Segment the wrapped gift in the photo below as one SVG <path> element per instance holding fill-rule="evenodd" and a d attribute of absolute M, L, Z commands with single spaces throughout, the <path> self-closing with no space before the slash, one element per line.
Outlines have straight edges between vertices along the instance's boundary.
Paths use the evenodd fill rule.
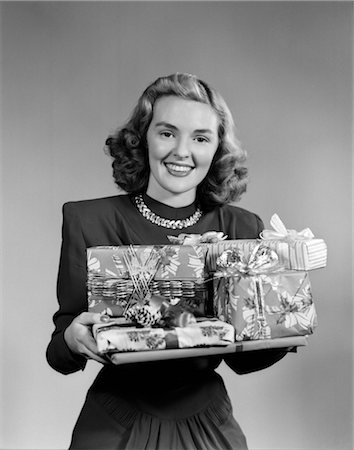
<path fill-rule="evenodd" d="M 205 320 L 200 322 L 196 322 L 185 327 L 176 327 L 168 329 L 164 328 L 150 327 L 123 326 L 114 322 L 108 325 L 94 325 L 93 332 L 97 343 L 98 351 L 102 353 L 151 351 L 155 350 L 176 349 L 217 346 L 225 346 L 235 341 L 235 330 L 230 324 L 217 320 Z"/>
<path fill-rule="evenodd" d="M 185 307 L 195 315 L 204 315 L 207 296 L 207 291 L 204 276 L 204 254 L 199 246 L 179 246 L 175 245 L 161 246 L 108 246 L 92 247 L 87 250 L 87 275 L 88 307 L 89 311 L 94 312 L 107 313 L 112 316 L 122 316 L 128 307 L 138 302 L 142 303 L 153 296 L 161 297 Z"/>
<path fill-rule="evenodd" d="M 259 245 L 252 253 L 247 262 L 240 251 L 228 250 L 218 259 L 219 272 L 216 272 L 214 280 L 214 305 L 215 315 L 220 319 L 232 324 L 236 329 L 236 341 L 260 339 L 270 339 L 291 336 L 298 336 L 312 334 L 314 329 L 317 325 L 317 317 L 311 293 L 311 288 L 308 273 L 304 271 L 293 271 L 281 270 L 276 253 L 267 247 Z"/>
<path fill-rule="evenodd" d="M 325 267 L 327 262 L 327 246 L 323 239 L 315 239 L 309 227 L 299 232 L 294 230 L 286 229 L 283 223 L 275 213 L 270 222 L 274 230 L 264 230 L 259 237 L 262 239 L 244 240 L 228 240 L 209 245 L 207 250 L 206 259 L 206 267 L 213 273 L 216 269 L 216 260 L 224 251 L 233 248 L 239 248 L 247 258 L 256 246 L 261 242 L 275 251 L 278 256 L 280 265 L 286 269 L 293 270 L 311 270 Z"/>
<path fill-rule="evenodd" d="M 281 264 L 288 269 L 297 270 L 310 270 L 325 267 L 327 262 L 327 247 L 323 239 L 315 239 L 311 230 L 307 228 L 299 232 L 291 229 L 287 229 L 277 214 L 275 214 L 271 217 L 270 224 L 274 230 L 264 230 L 259 237 L 271 248 L 277 252 Z"/>

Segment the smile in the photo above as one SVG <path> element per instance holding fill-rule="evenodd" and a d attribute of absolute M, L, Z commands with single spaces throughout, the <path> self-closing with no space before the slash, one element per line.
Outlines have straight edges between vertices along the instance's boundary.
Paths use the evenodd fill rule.
<path fill-rule="evenodd" d="M 165 163 L 165 165 L 169 173 L 175 176 L 185 176 L 189 174 L 189 173 L 195 168 L 187 165 L 183 165 L 170 163 Z"/>

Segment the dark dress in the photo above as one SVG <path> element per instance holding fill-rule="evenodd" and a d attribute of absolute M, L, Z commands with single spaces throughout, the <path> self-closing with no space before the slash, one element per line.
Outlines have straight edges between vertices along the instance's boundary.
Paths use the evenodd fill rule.
<path fill-rule="evenodd" d="M 220 356 L 213 356 L 130 364 L 119 366 L 104 365 L 88 392 L 87 397 L 73 432 L 70 449 L 135 449 L 186 450 L 247 449 L 246 438 L 233 416 L 230 401 L 221 378 L 215 371 L 222 360 Z M 48 363 L 57 371 L 67 374 L 84 369 L 87 359 L 70 351 L 64 339 L 64 331 L 76 316 L 87 309 L 86 286 L 86 248 L 101 245 L 154 244 L 168 244 L 167 235 L 178 235 L 181 231 L 163 228 L 144 219 L 135 207 L 132 197 L 127 194 L 101 199 L 66 203 L 63 208 L 63 237 L 57 287 L 59 309 L 54 316 L 55 329 L 47 350 Z M 238 207 L 227 205 L 215 209 L 204 215 L 197 224 L 182 231 L 192 233 L 201 233 L 212 230 L 225 232 L 230 239 L 257 238 L 264 225 L 258 216 Z M 266 368 L 286 355 L 285 349 L 242 353 L 222 358 L 238 375 Z M 172 208 L 144 195 L 144 200 L 150 209 L 160 216 L 171 219 L 183 219 L 193 214 L 197 208 L 195 204 L 180 208 Z"/>

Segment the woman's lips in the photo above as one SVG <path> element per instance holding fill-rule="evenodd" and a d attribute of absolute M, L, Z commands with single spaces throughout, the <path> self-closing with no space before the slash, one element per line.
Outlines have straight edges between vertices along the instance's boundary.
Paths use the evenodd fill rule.
<path fill-rule="evenodd" d="M 171 163 L 165 163 L 165 165 L 169 173 L 174 176 L 178 176 L 181 177 L 186 176 L 195 168 L 188 165 L 177 164 Z"/>

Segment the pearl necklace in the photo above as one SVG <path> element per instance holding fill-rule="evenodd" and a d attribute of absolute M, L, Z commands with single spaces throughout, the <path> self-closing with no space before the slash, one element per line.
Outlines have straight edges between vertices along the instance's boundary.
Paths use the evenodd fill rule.
<path fill-rule="evenodd" d="M 157 225 L 163 227 L 171 229 L 180 229 L 189 227 L 194 225 L 198 222 L 202 215 L 202 211 L 198 208 L 193 215 L 188 218 L 180 220 L 171 220 L 163 218 L 157 215 L 148 208 L 143 199 L 142 195 L 138 195 L 134 198 L 137 208 L 144 218 Z"/>

